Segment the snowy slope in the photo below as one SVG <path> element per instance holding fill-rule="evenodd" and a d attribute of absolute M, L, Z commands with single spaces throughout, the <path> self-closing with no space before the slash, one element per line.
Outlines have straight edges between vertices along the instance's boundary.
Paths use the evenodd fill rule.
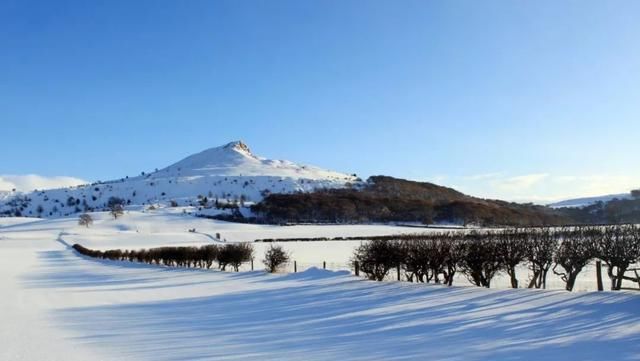
<path fill-rule="evenodd" d="M 201 235 L 187 235 L 186 228 L 201 227 L 203 232 L 245 230 L 251 238 L 269 232 L 283 237 L 321 232 L 319 226 L 275 227 L 207 222 L 178 214 L 130 212 L 117 221 L 95 213 L 96 223 L 89 229 L 77 226 L 75 217 L 43 220 L 0 218 L 0 321 L 0 360 L 152 360 L 167 361 L 190 360 L 426 360 L 634 360 L 640 353 L 640 298 L 636 293 L 614 292 L 573 292 L 518 289 L 486 289 L 475 287 L 449 287 L 392 282 L 370 282 L 339 272 L 311 269 L 295 274 L 268 275 L 260 271 L 239 273 L 160 267 L 122 262 L 100 261 L 79 256 L 67 245 L 78 240 L 104 246 L 120 245 L 121 237 L 137 234 L 137 245 L 152 246 L 165 243 L 171 238 L 191 243 L 211 242 Z M 326 226 L 324 233 L 338 234 L 352 232 L 350 226 Z M 325 257 L 311 247 L 306 257 Z M 336 242 L 323 242 L 327 249 L 337 247 Z M 299 258 L 305 244 L 294 250 Z"/>
<path fill-rule="evenodd" d="M 311 166 L 299 165 L 289 161 L 281 160 L 272 160 L 255 156 L 246 144 L 240 141 L 235 141 L 221 147 L 212 148 L 190 156 L 156 173 L 153 177 L 177 177 L 238 176 L 270 176 L 286 178 L 306 179 L 320 182 L 329 181 L 345 182 L 354 180 L 352 176 Z"/>
<path fill-rule="evenodd" d="M 0 190 L 0 203 L 8 200 L 14 196 L 15 196 L 15 192 L 11 191 L 6 191 Z"/>
<path fill-rule="evenodd" d="M 104 209 L 109 198 L 116 197 L 124 199 L 128 205 L 142 205 L 175 201 L 180 205 L 198 205 L 201 197 L 207 197 L 210 205 L 216 198 L 220 203 L 231 202 L 258 202 L 268 193 L 282 193 L 305 192 L 326 188 L 340 188 L 358 184 L 356 177 L 311 166 L 300 165 L 287 161 L 266 159 L 254 155 L 244 143 L 237 141 L 220 147 L 212 148 L 186 158 L 166 168 L 151 173 L 129 178 L 69 188 L 48 190 L 36 192 L 0 196 L 0 211 L 13 215 L 17 212 L 23 216 L 58 217 L 76 213 L 88 208 L 97 210 Z"/>
<path fill-rule="evenodd" d="M 598 202 L 605 202 L 605 203 L 614 199 L 630 199 L 631 197 L 630 193 L 624 193 L 620 194 L 616 194 L 600 196 L 592 197 L 588 197 L 572 199 L 565 200 L 549 204 L 550 207 L 555 208 L 569 207 L 570 208 L 579 208 L 588 206 L 594 204 Z"/>

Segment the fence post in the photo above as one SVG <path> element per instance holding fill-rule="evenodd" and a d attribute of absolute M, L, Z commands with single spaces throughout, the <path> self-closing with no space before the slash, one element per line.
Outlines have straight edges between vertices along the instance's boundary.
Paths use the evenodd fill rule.
<path fill-rule="evenodd" d="M 598 291 L 603 291 L 602 271 L 601 268 L 602 268 L 600 259 L 597 261 L 596 262 L 596 271 L 597 283 L 597 287 Z"/>
<path fill-rule="evenodd" d="M 323 261 L 323 269 L 326 269 L 326 261 Z"/>
<path fill-rule="evenodd" d="M 251 271 L 255 270 L 254 269 L 254 260 L 255 259 L 251 258 Z"/>
<path fill-rule="evenodd" d="M 398 264 L 396 269 L 397 271 L 397 281 L 400 281 L 401 280 L 400 265 L 401 264 Z"/>
<path fill-rule="evenodd" d="M 354 262 L 355 270 L 355 275 L 358 276 L 359 276 L 359 262 L 357 261 Z"/>
<path fill-rule="evenodd" d="M 294 273 L 297 273 L 297 263 L 294 259 Z"/>

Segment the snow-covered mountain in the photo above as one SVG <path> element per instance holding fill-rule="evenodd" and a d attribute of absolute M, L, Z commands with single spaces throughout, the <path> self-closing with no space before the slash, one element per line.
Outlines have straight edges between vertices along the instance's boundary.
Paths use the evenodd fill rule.
<path fill-rule="evenodd" d="M 236 141 L 195 154 L 163 169 L 147 174 L 143 173 L 139 176 L 75 187 L 31 192 L 4 194 L 0 199 L 0 212 L 9 215 L 56 217 L 68 215 L 90 209 L 103 209 L 111 196 L 123 199 L 129 205 L 168 204 L 174 201 L 179 205 L 198 205 L 204 202 L 205 196 L 207 202 L 213 204 L 217 199 L 219 203 L 231 203 L 257 202 L 269 193 L 283 193 L 306 192 L 327 188 L 343 188 L 359 184 L 361 181 L 354 176 L 310 166 L 300 165 L 288 161 L 266 159 L 254 155 L 246 144 L 240 141 Z"/>
<path fill-rule="evenodd" d="M 614 194 L 601 196 L 578 198 L 565 200 L 549 204 L 548 206 L 554 208 L 561 208 L 565 207 L 570 208 L 580 208 L 588 206 L 594 204 L 598 202 L 603 202 L 605 203 L 614 199 L 628 199 L 632 198 L 630 193 L 623 193 L 621 194 Z"/>

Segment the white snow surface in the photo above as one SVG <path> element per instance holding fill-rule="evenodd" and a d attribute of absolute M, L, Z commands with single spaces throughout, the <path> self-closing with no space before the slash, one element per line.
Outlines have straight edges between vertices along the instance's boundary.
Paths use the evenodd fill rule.
<path fill-rule="evenodd" d="M 92 214 L 96 222 L 89 228 L 79 227 L 75 217 L 52 219 L 0 218 L 0 360 L 382 360 L 637 360 L 640 353 L 640 295 L 632 292 L 568 292 L 556 290 L 496 289 L 411 284 L 403 282 L 369 282 L 343 271 L 333 272 L 310 267 L 298 273 L 268 275 L 261 271 L 231 272 L 183 269 L 90 259 L 74 252 L 69 245 L 78 242 L 91 248 L 126 248 L 213 243 L 217 231 L 229 242 L 260 238 L 394 234 L 416 232 L 416 229 L 379 225 L 357 226 L 303 226 L 285 227 L 235 224 L 194 218 L 167 208 L 151 212 L 130 211 L 115 221 L 103 213 Z M 329 241 L 282 243 L 298 261 L 343 261 L 358 242 Z M 256 244 L 256 267 L 267 244 Z M 198 233 L 186 232 L 195 227 Z"/>
<path fill-rule="evenodd" d="M 289 161 L 265 159 L 254 155 L 246 144 L 240 141 L 235 141 L 223 146 L 212 148 L 190 156 L 166 168 L 138 176 L 74 187 L 27 192 L 8 192 L 0 193 L 0 212 L 10 212 L 13 216 L 17 210 L 23 216 L 35 216 L 51 218 L 62 217 L 83 211 L 86 206 L 96 210 L 104 209 L 110 197 L 121 198 L 131 205 L 167 204 L 174 201 L 183 206 L 190 205 L 198 205 L 201 197 L 207 197 L 210 205 L 217 199 L 223 203 L 245 201 L 249 204 L 258 202 L 268 193 L 285 193 L 308 192 L 320 189 L 341 188 L 358 185 L 362 182 L 352 175 L 326 170 L 313 166 L 299 165 Z"/>
<path fill-rule="evenodd" d="M 298 178 L 313 180 L 336 180 L 340 182 L 355 180 L 352 176 L 311 166 L 300 165 L 284 160 L 271 160 L 254 155 L 246 144 L 241 141 L 235 141 L 220 147 L 212 148 L 190 156 L 158 172 L 159 176 L 164 173 L 189 177 L 212 176 L 268 176 Z"/>

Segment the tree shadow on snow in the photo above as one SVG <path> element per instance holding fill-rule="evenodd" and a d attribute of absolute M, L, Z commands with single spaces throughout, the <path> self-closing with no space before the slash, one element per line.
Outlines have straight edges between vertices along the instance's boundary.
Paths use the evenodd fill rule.
<path fill-rule="evenodd" d="M 60 235 L 57 240 L 65 249 L 57 250 L 39 251 L 37 255 L 39 261 L 35 269 L 22 278 L 23 285 L 28 288 L 51 288 L 70 287 L 83 292 L 119 290 L 130 289 L 148 289 L 174 287 L 176 283 L 180 285 L 212 283 L 216 280 L 206 279 L 196 282 L 184 280 L 193 278 L 193 274 L 201 274 L 213 272 L 209 270 L 176 268 L 134 262 L 97 259 L 81 255 L 74 251 L 68 243 Z M 169 285 L 164 281 L 170 280 Z"/>
<path fill-rule="evenodd" d="M 271 288 L 238 292 L 206 297 L 94 307 L 72 308 L 56 311 L 55 319 L 80 335 L 75 341 L 117 350 L 118 356 L 157 360 L 252 359 L 337 360 L 534 360 L 621 360 L 635 358 L 639 350 L 640 298 L 634 295 L 606 293 L 573 294 L 557 291 L 507 290 L 483 290 L 467 287 L 448 287 L 368 282 L 345 276 L 317 278 L 302 274 L 268 277 L 253 275 L 254 279 L 233 279 L 239 282 L 257 282 Z M 279 277 L 289 282 L 275 282 Z M 239 274 L 222 277 L 238 278 Z"/>

